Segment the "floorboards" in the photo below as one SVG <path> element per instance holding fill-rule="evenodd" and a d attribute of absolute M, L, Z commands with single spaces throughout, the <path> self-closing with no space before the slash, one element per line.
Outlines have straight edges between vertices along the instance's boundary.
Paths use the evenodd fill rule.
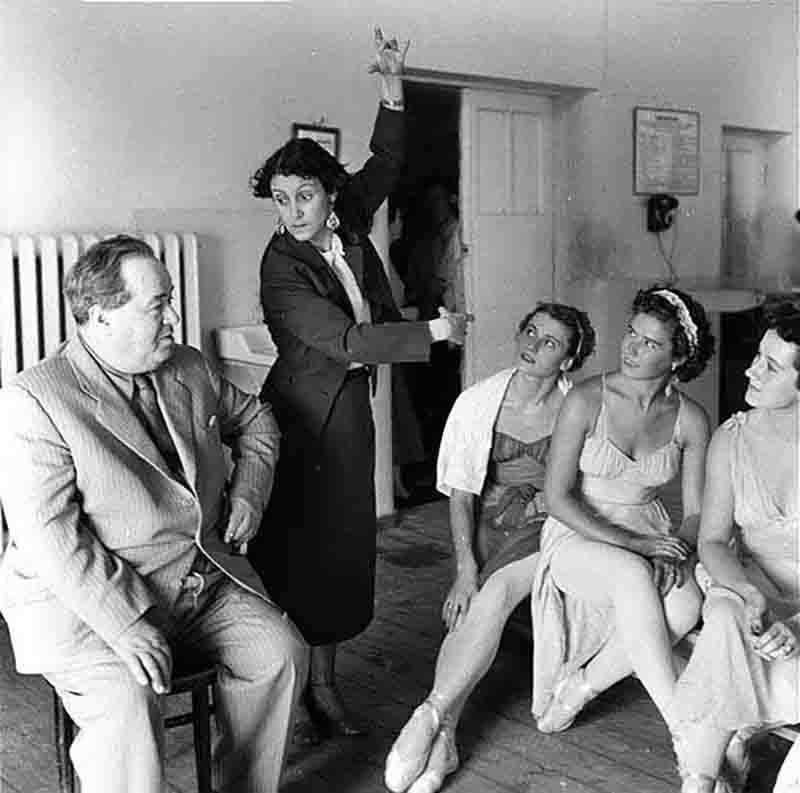
<path fill-rule="evenodd" d="M 438 501 L 410 508 L 380 522 L 375 621 L 360 637 L 341 646 L 338 664 L 342 688 L 349 703 L 371 728 L 366 738 L 332 740 L 305 754 L 292 754 L 280 793 L 382 793 L 383 762 L 394 737 L 429 688 L 442 631 L 439 611 L 451 577 L 446 501 Z M 530 715 L 531 647 L 523 631 L 508 631 L 496 661 L 466 707 L 458 739 L 462 768 L 447 781 L 447 793 L 677 793 L 679 787 L 667 730 L 640 684 L 634 678 L 619 684 L 592 703 L 571 729 L 558 735 L 539 734 Z M 0 621 L 0 793 L 53 793 L 57 790 L 50 693 L 42 678 L 15 674 L 6 629 Z M 195 788 L 191 729 L 182 727 L 167 733 L 168 793 L 192 793 Z M 767 737 L 758 743 L 754 777 L 749 793 L 768 793 L 787 743 Z"/>

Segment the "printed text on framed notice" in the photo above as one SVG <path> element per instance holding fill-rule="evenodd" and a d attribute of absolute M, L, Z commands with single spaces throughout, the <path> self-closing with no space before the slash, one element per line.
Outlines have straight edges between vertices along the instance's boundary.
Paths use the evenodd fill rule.
<path fill-rule="evenodd" d="M 634 107 L 634 194 L 667 193 L 681 195 L 695 195 L 699 193 L 700 183 L 700 117 L 699 112 L 641 107 Z"/>

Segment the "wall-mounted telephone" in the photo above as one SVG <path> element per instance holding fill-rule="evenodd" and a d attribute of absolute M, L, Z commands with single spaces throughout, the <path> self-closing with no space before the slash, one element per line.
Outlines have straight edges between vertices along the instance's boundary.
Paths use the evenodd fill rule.
<path fill-rule="evenodd" d="M 647 201 L 647 230 L 651 232 L 661 232 L 670 228 L 674 221 L 679 203 L 678 199 L 669 194 L 662 193 L 651 195 Z"/>

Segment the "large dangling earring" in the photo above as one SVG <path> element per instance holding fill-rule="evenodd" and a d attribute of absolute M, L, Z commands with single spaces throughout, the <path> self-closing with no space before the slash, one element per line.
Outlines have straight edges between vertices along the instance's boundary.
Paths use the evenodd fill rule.
<path fill-rule="evenodd" d="M 332 209 L 329 214 L 326 220 L 325 224 L 328 229 L 332 231 L 336 231 L 340 225 L 340 221 L 334 210 Z"/>
<path fill-rule="evenodd" d="M 677 365 L 673 365 L 672 368 L 673 373 L 665 388 L 665 397 L 670 398 L 672 394 L 675 389 L 675 385 L 678 381 L 678 379 L 674 373 L 677 368 Z"/>
<path fill-rule="evenodd" d="M 276 232 L 281 235 L 285 233 L 286 229 L 286 227 L 282 220 L 279 218 L 276 224 Z"/>
<path fill-rule="evenodd" d="M 573 385 L 573 382 L 568 373 L 570 368 L 562 369 L 559 375 L 557 382 L 557 385 L 562 394 L 566 395 Z"/>

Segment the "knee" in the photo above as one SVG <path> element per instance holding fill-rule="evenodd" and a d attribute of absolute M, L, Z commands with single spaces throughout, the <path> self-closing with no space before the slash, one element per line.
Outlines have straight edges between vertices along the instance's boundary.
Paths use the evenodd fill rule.
<path fill-rule="evenodd" d="M 308 675 L 308 646 L 297 629 L 286 614 L 282 614 L 276 609 L 266 607 L 258 613 L 258 619 L 241 619 L 237 636 L 220 647 L 219 661 L 222 672 L 221 682 L 255 685 L 301 685 Z"/>
<path fill-rule="evenodd" d="M 512 582 L 508 580 L 501 575 L 495 574 L 488 579 L 480 590 L 471 608 L 477 607 L 482 616 L 502 624 L 507 620 L 520 601 Z"/>
<path fill-rule="evenodd" d="M 266 635 L 259 648 L 264 670 L 276 670 L 284 674 L 289 674 L 298 681 L 304 682 L 308 676 L 309 658 L 309 648 L 299 631 L 285 613 Z"/>
<path fill-rule="evenodd" d="M 98 712 L 101 717 L 109 716 L 122 725 L 140 724 L 144 721 L 160 720 L 160 699 L 150 685 L 143 685 L 135 680 L 125 665 L 115 666 L 108 674 L 104 674 L 95 689 L 99 708 Z M 108 707 L 108 703 L 113 703 L 113 707 Z M 90 719 L 92 714 L 87 713 Z"/>
<path fill-rule="evenodd" d="M 743 625 L 744 613 L 743 604 L 731 597 L 723 595 L 714 594 L 712 589 L 703 606 L 702 611 L 704 626 L 728 626 L 735 625 L 739 626 Z"/>
<path fill-rule="evenodd" d="M 287 674 L 300 681 L 305 681 L 308 675 L 309 659 L 309 647 L 296 627 L 284 612 L 264 636 L 257 650 L 261 660 L 261 667 L 270 674 Z"/>
<path fill-rule="evenodd" d="M 636 554 L 631 553 L 626 555 L 623 559 L 608 576 L 613 583 L 613 590 L 616 595 L 629 599 L 633 593 L 642 593 L 654 588 L 653 575 L 653 570 L 649 562 L 644 558 Z"/>
<path fill-rule="evenodd" d="M 665 602 L 665 610 L 670 628 L 677 637 L 682 637 L 694 628 L 699 621 L 702 609 L 702 595 L 698 587 L 690 582 L 678 589 L 672 589 Z"/>

